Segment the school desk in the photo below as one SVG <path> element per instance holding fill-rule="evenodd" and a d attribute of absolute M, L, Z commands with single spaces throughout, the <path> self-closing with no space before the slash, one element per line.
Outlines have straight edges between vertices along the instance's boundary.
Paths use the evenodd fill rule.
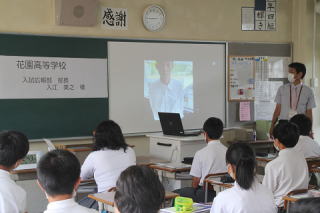
<path fill-rule="evenodd" d="M 204 182 L 205 197 L 205 201 L 203 202 L 207 203 L 208 201 L 208 191 L 210 187 L 209 187 L 210 185 L 214 187 L 213 188 L 217 193 L 229 188 L 233 187 L 233 183 L 225 183 L 221 182 L 221 177 L 222 177 L 228 174 L 229 173 L 218 173 L 216 174 L 209 174 L 205 177 Z"/>
<path fill-rule="evenodd" d="M 192 181 L 192 177 L 189 174 L 190 168 L 191 170 L 191 165 L 181 168 L 171 168 L 164 165 L 154 164 L 153 165 L 149 165 L 149 167 L 157 171 L 158 174 L 161 182 L 163 183 L 165 190 L 170 191 L 180 188 L 191 186 Z"/>
<path fill-rule="evenodd" d="M 99 208 L 99 212 L 105 210 L 109 212 L 114 212 L 114 200 L 115 192 L 113 191 L 111 192 L 105 192 L 93 194 L 88 195 L 88 197 L 92 199 L 97 201 L 98 203 Z M 165 200 L 171 200 L 180 195 L 177 194 L 172 192 L 167 192 L 166 190 L 165 195 Z"/>

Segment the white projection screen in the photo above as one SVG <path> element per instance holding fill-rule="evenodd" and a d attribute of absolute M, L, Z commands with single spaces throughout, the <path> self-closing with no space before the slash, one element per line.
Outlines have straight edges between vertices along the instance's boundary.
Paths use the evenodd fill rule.
<path fill-rule="evenodd" d="M 209 117 L 213 116 L 218 117 L 225 123 L 226 98 L 225 71 L 226 64 L 225 61 L 225 43 L 197 43 L 147 42 L 113 41 L 108 43 L 108 62 L 109 85 L 109 117 L 120 125 L 124 134 L 144 133 L 161 131 L 161 128 L 158 116 L 158 111 L 165 112 L 175 112 L 180 113 L 184 129 L 201 129 L 205 120 Z"/>

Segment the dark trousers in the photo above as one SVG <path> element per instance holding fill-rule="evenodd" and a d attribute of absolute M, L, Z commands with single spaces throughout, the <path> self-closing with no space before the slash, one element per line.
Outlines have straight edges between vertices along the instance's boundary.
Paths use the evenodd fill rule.
<path fill-rule="evenodd" d="M 192 187 L 187 187 L 173 191 L 183 197 L 187 197 L 192 198 L 194 202 L 200 203 L 204 203 L 205 199 L 205 189 L 204 191 L 203 187 L 199 187 L 196 189 Z M 216 192 L 212 190 L 208 190 L 208 197 L 207 201 L 212 203 L 214 196 L 215 198 Z"/>

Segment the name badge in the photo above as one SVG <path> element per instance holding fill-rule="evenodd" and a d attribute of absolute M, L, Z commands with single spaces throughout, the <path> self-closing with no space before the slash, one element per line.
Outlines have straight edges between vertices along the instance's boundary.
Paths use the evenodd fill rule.
<path fill-rule="evenodd" d="M 288 114 L 289 119 L 290 119 L 297 114 L 298 114 L 296 110 L 290 109 L 289 113 Z"/>

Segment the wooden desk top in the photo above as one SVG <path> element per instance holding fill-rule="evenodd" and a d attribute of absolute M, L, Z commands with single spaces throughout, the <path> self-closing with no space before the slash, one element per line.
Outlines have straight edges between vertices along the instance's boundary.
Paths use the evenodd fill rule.
<path fill-rule="evenodd" d="M 152 164 L 154 165 L 149 165 L 149 167 L 155 169 L 159 170 L 173 173 L 180 172 L 187 172 L 191 170 L 191 164 L 190 167 L 186 168 L 171 168 L 160 165 L 158 165 Z"/>
<path fill-rule="evenodd" d="M 158 163 L 169 163 L 169 161 L 155 157 L 151 156 L 137 156 L 136 160 L 136 164 L 142 166 L 147 166 Z"/>
<path fill-rule="evenodd" d="M 88 197 L 97 201 L 105 204 L 110 206 L 114 206 L 114 199 L 115 193 L 114 191 L 112 192 L 105 192 L 93 194 L 88 195 Z M 165 194 L 165 198 L 166 200 L 173 199 L 179 196 L 179 194 L 171 192 L 167 192 L 166 190 Z"/>
<path fill-rule="evenodd" d="M 114 200 L 115 192 L 101 192 L 103 193 L 89 194 L 88 197 L 102 203 L 106 204 L 110 206 L 114 206 Z"/>
<path fill-rule="evenodd" d="M 32 173 L 36 173 L 36 168 L 32 169 L 27 169 L 17 170 L 13 170 L 12 169 L 11 174 L 23 174 Z"/>
<path fill-rule="evenodd" d="M 235 185 L 232 183 L 222 183 L 220 179 L 222 177 L 220 176 L 211 176 L 213 177 L 209 177 L 204 180 L 204 182 L 208 183 L 212 185 L 216 185 L 221 186 L 227 188 L 231 188 Z"/>

